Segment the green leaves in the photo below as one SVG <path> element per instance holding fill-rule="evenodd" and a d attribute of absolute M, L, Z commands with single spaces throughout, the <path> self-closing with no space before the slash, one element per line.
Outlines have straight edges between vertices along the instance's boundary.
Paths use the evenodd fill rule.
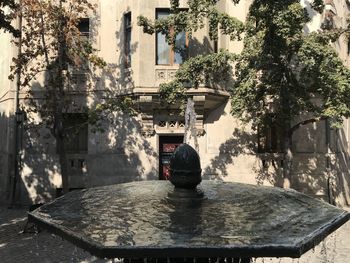
<path fill-rule="evenodd" d="M 196 88 L 201 84 L 217 83 L 218 82 L 228 80 L 231 74 L 232 70 L 230 62 L 232 62 L 235 60 L 236 56 L 224 50 L 220 50 L 220 52 L 206 55 L 199 55 L 195 57 L 189 59 L 180 67 L 175 76 L 176 80 L 187 85 L 188 86 Z"/>
<path fill-rule="evenodd" d="M 18 11 L 19 10 L 18 6 L 15 2 L 14 0 L 3 0 L 1 1 L 0 2 L 0 29 L 2 29 L 6 32 L 7 31 L 11 33 L 16 37 L 19 37 L 20 33 L 20 31 L 12 25 L 13 20 L 17 17 Z"/>
<path fill-rule="evenodd" d="M 313 0 L 312 4 L 311 5 L 312 8 L 318 12 L 321 13 L 323 12 L 325 4 L 324 6 L 324 0 Z"/>
<path fill-rule="evenodd" d="M 298 0 L 253 0 L 245 24 L 225 13 L 220 12 L 216 7 L 217 0 L 188 0 L 188 11 L 179 10 L 179 1 L 172 0 L 171 5 L 172 14 L 164 19 L 152 21 L 144 17 L 139 17 L 139 25 L 143 27 L 144 32 L 151 34 L 158 32 L 166 33 L 169 44 L 174 44 L 174 35 L 179 32 L 186 31 L 190 34 L 201 28 L 208 22 L 210 39 L 217 40 L 219 33 L 229 36 L 231 40 L 238 39 L 244 34 L 244 48 L 240 55 L 235 55 L 223 50 L 216 54 L 199 55 L 188 59 L 185 63 L 181 65 L 172 82 L 160 85 L 162 100 L 173 104 L 179 101 L 184 101 L 186 89 L 207 85 L 213 86 L 228 79 L 234 80 L 234 84 L 230 89 L 231 94 L 232 114 L 242 120 L 252 123 L 255 127 L 273 116 L 275 122 L 281 126 L 285 125 L 298 117 L 313 115 L 313 121 L 330 118 L 337 124 L 344 117 L 350 116 L 350 73 L 330 44 L 349 31 L 349 27 L 345 29 L 336 29 L 305 34 L 304 30 L 306 25 L 311 19 Z M 318 12 L 322 12 L 324 7 L 323 0 L 313 0 L 312 7 Z M 235 75 L 230 75 L 232 64 L 235 68 Z"/>
<path fill-rule="evenodd" d="M 207 19 L 209 24 L 209 38 L 216 41 L 219 29 L 224 35 L 229 35 L 231 40 L 239 39 L 244 30 L 243 23 L 234 17 L 218 11 L 216 7 L 217 0 L 188 0 L 188 10 L 180 9 L 178 0 L 173 0 L 171 3 L 171 13 L 168 17 L 152 21 L 143 16 L 138 16 L 138 25 L 142 27 L 144 33 L 151 34 L 160 32 L 166 35 L 169 44 L 174 45 L 175 37 L 179 32 L 187 32 L 190 36 L 199 29 L 204 27 Z M 232 1 L 237 3 L 240 1 Z"/>
<path fill-rule="evenodd" d="M 252 122 L 254 126 L 264 122 L 267 116 L 273 114 L 281 127 L 297 117 L 304 117 L 308 114 L 315 116 L 314 121 L 327 117 L 332 119 L 335 124 L 339 124 L 343 117 L 349 117 L 350 100 L 348 95 L 350 91 L 350 73 L 343 63 L 330 43 L 338 38 L 345 30 L 319 31 L 306 35 L 303 31 L 306 24 L 310 19 L 306 12 L 297 0 L 279 1 L 265 0 L 255 0 L 251 6 L 246 25 L 246 35 L 244 41 L 244 48 L 237 61 L 236 68 L 236 81 L 232 91 L 232 114 L 242 120 Z M 322 1 L 314 1 L 314 7 L 320 11 L 323 5 Z"/>
<path fill-rule="evenodd" d="M 276 35 L 282 38 L 290 39 L 300 38 L 302 33 L 302 29 L 305 24 L 310 21 L 309 17 L 306 10 L 298 3 L 293 3 L 282 10 L 278 10 L 272 18 L 272 25 L 275 29 Z"/>

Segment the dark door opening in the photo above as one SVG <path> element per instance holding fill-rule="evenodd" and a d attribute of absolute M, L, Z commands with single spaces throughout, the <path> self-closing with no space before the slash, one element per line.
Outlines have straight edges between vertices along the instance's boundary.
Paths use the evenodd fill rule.
<path fill-rule="evenodd" d="M 170 158 L 172 154 L 179 145 L 183 143 L 183 136 L 160 136 L 159 139 L 159 179 L 162 180 L 166 180 L 169 178 Z"/>

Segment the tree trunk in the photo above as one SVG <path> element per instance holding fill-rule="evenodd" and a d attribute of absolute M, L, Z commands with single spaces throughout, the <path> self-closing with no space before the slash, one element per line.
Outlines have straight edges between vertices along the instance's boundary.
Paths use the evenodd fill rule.
<path fill-rule="evenodd" d="M 64 139 L 65 133 L 65 129 L 63 121 L 63 114 L 65 99 L 65 79 L 66 77 L 64 73 L 66 62 L 65 56 L 66 54 L 66 44 L 64 32 L 64 29 L 66 21 L 64 16 L 60 17 L 59 31 L 57 36 L 58 40 L 58 63 L 56 80 L 55 87 L 55 91 L 56 103 L 55 107 L 54 120 L 56 132 L 56 141 L 58 149 L 59 160 L 61 169 L 62 187 L 63 194 L 69 192 L 69 178 L 67 166 L 67 157 L 65 147 L 65 143 Z M 59 4 L 62 11 L 62 0 L 61 0 Z"/>
<path fill-rule="evenodd" d="M 62 188 L 64 194 L 69 191 L 69 180 L 67 164 L 67 159 L 64 142 L 65 130 L 63 122 L 63 114 L 65 99 L 65 82 L 66 77 L 64 73 L 65 66 L 67 62 L 65 58 L 66 52 L 66 44 L 64 32 L 65 21 L 65 17 L 61 15 L 58 27 L 59 28 L 56 36 L 58 44 L 57 50 L 58 54 L 57 59 L 57 66 L 55 61 L 51 61 L 49 57 L 49 49 L 46 42 L 46 37 L 44 15 L 44 10 L 41 8 L 41 29 L 40 31 L 45 60 L 47 65 L 48 83 L 48 100 L 52 100 L 52 104 L 48 103 L 52 106 L 53 121 L 52 119 L 53 124 L 52 133 L 56 140 L 57 153 L 59 157 L 59 162 L 61 170 Z M 62 0 L 59 0 L 59 10 L 62 10 Z M 56 67 L 51 67 L 53 62 Z"/>
<path fill-rule="evenodd" d="M 57 136 L 56 139 L 57 146 L 61 171 L 62 185 L 62 193 L 64 194 L 68 192 L 69 190 L 69 179 L 67 163 L 67 157 L 64 144 L 64 140 L 63 136 Z"/>

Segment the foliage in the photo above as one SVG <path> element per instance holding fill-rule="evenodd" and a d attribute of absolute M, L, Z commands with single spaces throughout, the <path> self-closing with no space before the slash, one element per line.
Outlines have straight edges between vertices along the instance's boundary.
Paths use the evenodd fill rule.
<path fill-rule="evenodd" d="M 4 0 L 0 1 L 0 29 L 3 29 L 11 33 L 18 38 L 19 34 L 19 30 L 16 29 L 11 23 L 14 19 L 16 16 L 14 11 L 17 7 L 17 6 L 14 0 Z"/>
<path fill-rule="evenodd" d="M 110 124 L 114 124 L 115 120 L 113 113 L 118 112 L 122 112 L 126 114 L 131 117 L 137 115 L 136 104 L 135 106 L 135 101 L 132 97 L 128 96 L 119 96 L 117 97 L 114 96 L 110 97 L 103 98 L 103 102 L 97 104 L 92 108 L 86 108 L 86 112 L 88 113 L 88 123 L 92 125 L 91 132 L 103 132 L 105 131 L 103 127 L 103 121 L 108 120 Z"/>
<path fill-rule="evenodd" d="M 222 50 L 216 54 L 202 55 L 190 58 L 181 66 L 172 82 L 161 85 L 162 96 L 169 102 L 182 99 L 186 88 L 197 87 L 201 84 L 218 82 L 224 75 L 228 75 L 232 62 L 235 62 L 235 81 L 231 90 L 232 106 L 232 114 L 242 120 L 253 123 L 253 127 L 257 127 L 272 117 L 277 124 L 283 126 L 292 121 L 297 116 L 306 116 L 312 114 L 311 122 L 330 117 L 334 125 L 339 125 L 343 117 L 350 116 L 350 101 L 346 95 L 350 90 L 349 70 L 345 67 L 330 42 L 337 40 L 341 34 L 347 33 L 348 29 L 338 29 L 314 32 L 310 34 L 304 34 L 304 28 L 311 19 L 307 11 L 303 8 L 298 0 L 275 1 L 271 0 L 256 0 L 251 4 L 245 24 L 230 16 L 217 10 L 216 5 L 218 1 L 212 0 L 196 0 L 188 1 L 188 10 L 179 9 L 179 1 L 171 0 L 172 14 L 165 19 L 151 21 L 144 17 L 139 17 L 139 25 L 143 27 L 144 32 L 151 34 L 157 32 L 161 32 L 167 35 L 169 43 L 173 43 L 176 33 L 186 31 L 190 33 L 202 28 L 207 21 L 209 25 L 209 38 L 216 40 L 219 32 L 225 35 L 229 35 L 231 39 L 239 39 L 244 31 L 244 48 L 241 54 L 231 54 L 227 51 Z M 324 4 L 322 0 L 314 0 L 311 7 L 319 12 L 323 12 Z M 170 29 L 175 28 L 175 34 Z"/>
<path fill-rule="evenodd" d="M 144 32 L 150 34 L 160 32 L 166 35 L 168 43 L 174 45 L 176 35 L 181 32 L 187 32 L 191 38 L 193 32 L 204 27 L 208 20 L 210 26 L 209 31 L 209 35 L 211 39 L 217 39 L 218 35 L 218 29 L 224 34 L 229 35 L 231 40 L 240 39 L 240 36 L 244 29 L 243 25 L 244 24 L 237 19 L 217 10 L 215 4 L 220 1 L 216 0 L 202 0 L 188 1 L 188 9 L 184 10 L 179 8 L 179 0 L 171 0 L 171 13 L 168 17 L 152 21 L 143 16 L 138 16 L 138 25 L 142 27 Z M 233 2 L 238 2 L 237 0 Z"/>
<path fill-rule="evenodd" d="M 315 32 L 305 35 L 303 29 L 310 20 L 309 16 L 297 0 L 279 1 L 255 1 L 251 5 L 246 25 L 246 33 L 244 41 L 244 48 L 237 61 L 236 70 L 236 81 L 232 90 L 232 113 L 243 120 L 251 122 L 256 126 L 263 122 L 272 114 L 279 125 L 283 127 L 286 123 L 290 123 L 297 116 L 305 116 L 309 114 L 314 117 L 309 121 L 317 121 L 324 118 L 330 118 L 334 125 L 340 124 L 343 117 L 350 117 L 350 101 L 347 95 L 350 91 L 350 71 L 343 64 L 335 50 L 331 47 L 330 43 L 339 37 L 341 30 Z M 273 111 L 266 105 L 272 100 Z"/>
<path fill-rule="evenodd" d="M 56 140 L 57 150 L 59 157 L 64 193 L 68 191 L 68 175 L 65 143 L 70 127 L 66 127 L 64 113 L 88 111 L 84 106 L 75 103 L 73 93 L 69 90 L 73 71 L 87 70 L 85 65 L 89 64 L 93 68 L 103 68 L 106 64 L 97 54 L 90 41 L 81 36 L 78 26 L 81 19 L 92 15 L 96 7 L 87 0 L 73 0 L 69 1 L 59 0 L 54 1 L 44 0 L 22 0 L 15 11 L 17 16 L 23 21 L 19 38 L 13 41 L 20 53 L 13 59 L 13 64 L 9 78 L 13 81 L 15 77 L 20 76 L 18 83 L 19 87 L 27 93 L 26 104 L 21 106 L 28 119 L 26 127 L 42 125 L 49 129 Z M 37 123 L 36 114 L 41 118 L 41 123 Z"/>
<path fill-rule="evenodd" d="M 33 82 L 45 75 L 45 80 L 44 85 L 41 90 L 45 94 L 46 100 L 39 103 L 35 100 L 31 99 L 31 108 L 27 108 L 28 111 L 39 112 L 45 123 L 48 127 L 54 128 L 54 112 L 58 101 L 62 101 L 62 110 L 66 110 L 70 105 L 71 100 L 69 96 L 62 85 L 66 85 L 69 76 L 68 66 L 75 67 L 80 67 L 87 61 L 98 67 L 102 67 L 105 65 L 104 61 L 95 55 L 96 51 L 92 47 L 90 43 L 82 38 L 77 27 L 79 22 L 80 18 L 88 16 L 88 13 L 93 11 L 94 7 L 88 1 L 82 0 L 75 0 L 63 5 L 61 1 L 29 0 L 22 0 L 22 5 L 18 7 L 17 13 L 22 16 L 24 22 L 22 26 L 22 38 L 13 42 L 22 49 L 18 57 L 13 58 L 12 72 L 9 77 L 12 81 L 17 73 L 21 75 L 20 89 L 28 88 L 27 91 L 28 98 L 32 97 L 33 93 L 39 91 L 32 88 Z"/>
<path fill-rule="evenodd" d="M 173 81 L 166 83 L 160 85 L 160 92 L 162 100 L 168 103 L 173 104 L 180 101 L 185 101 L 185 92 L 186 88 L 191 87 L 198 88 L 202 84 L 213 84 L 224 81 L 229 79 L 231 75 L 232 69 L 230 62 L 234 61 L 236 56 L 224 50 L 219 51 L 221 52 L 204 55 L 199 55 L 185 61 L 176 73 Z"/>
<path fill-rule="evenodd" d="M 311 5 L 312 8 L 318 12 L 321 13 L 323 12 L 325 4 L 324 6 L 324 0 L 314 0 Z"/>

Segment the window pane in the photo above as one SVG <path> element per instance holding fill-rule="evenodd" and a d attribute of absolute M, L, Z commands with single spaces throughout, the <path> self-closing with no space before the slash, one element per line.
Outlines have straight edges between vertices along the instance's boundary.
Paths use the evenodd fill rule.
<path fill-rule="evenodd" d="M 77 26 L 80 33 L 80 34 L 88 39 L 90 32 L 89 18 L 81 18 L 83 19 L 79 19 L 81 20 L 79 21 Z"/>
<path fill-rule="evenodd" d="M 130 67 L 131 65 L 131 28 L 132 30 L 131 23 L 131 12 L 130 12 L 124 15 L 124 32 L 125 40 L 124 45 L 125 63 L 126 67 Z"/>
<path fill-rule="evenodd" d="M 125 50 L 126 62 L 126 66 L 131 66 L 131 30 L 129 29 L 124 33 L 126 34 L 125 37 Z"/>
<path fill-rule="evenodd" d="M 158 19 L 167 18 L 165 17 L 169 16 L 170 13 L 169 10 L 157 10 L 156 18 Z"/>
<path fill-rule="evenodd" d="M 157 56 L 156 60 L 157 64 L 170 64 L 169 57 L 170 51 L 170 47 L 168 43 L 166 42 L 166 38 L 164 34 L 161 33 L 157 33 Z"/>
<path fill-rule="evenodd" d="M 259 126 L 258 129 L 258 152 L 264 153 L 265 152 L 281 152 L 282 148 L 281 139 L 281 132 L 278 126 L 273 122 L 263 125 Z"/>
<path fill-rule="evenodd" d="M 167 42 L 166 41 L 166 37 L 165 35 L 161 33 L 157 33 L 156 40 L 156 53 L 157 51 L 156 58 L 156 64 L 170 64 L 169 58 L 171 49 Z M 165 18 L 168 16 L 169 16 L 169 10 L 157 10 L 156 13 L 156 19 L 160 19 Z"/>
<path fill-rule="evenodd" d="M 125 17 L 125 24 L 126 28 L 131 27 L 131 12 L 128 13 L 124 15 Z"/>
<path fill-rule="evenodd" d="M 182 64 L 184 60 L 185 60 L 187 55 L 186 40 L 186 34 L 185 32 L 181 32 L 176 36 L 175 49 L 174 63 L 177 64 Z"/>
<path fill-rule="evenodd" d="M 87 118 L 86 114 L 76 113 L 67 113 L 69 114 L 64 114 L 63 119 L 63 124 L 65 128 L 65 149 L 67 153 L 86 153 L 88 149 L 87 150 L 88 144 L 88 127 Z"/>

